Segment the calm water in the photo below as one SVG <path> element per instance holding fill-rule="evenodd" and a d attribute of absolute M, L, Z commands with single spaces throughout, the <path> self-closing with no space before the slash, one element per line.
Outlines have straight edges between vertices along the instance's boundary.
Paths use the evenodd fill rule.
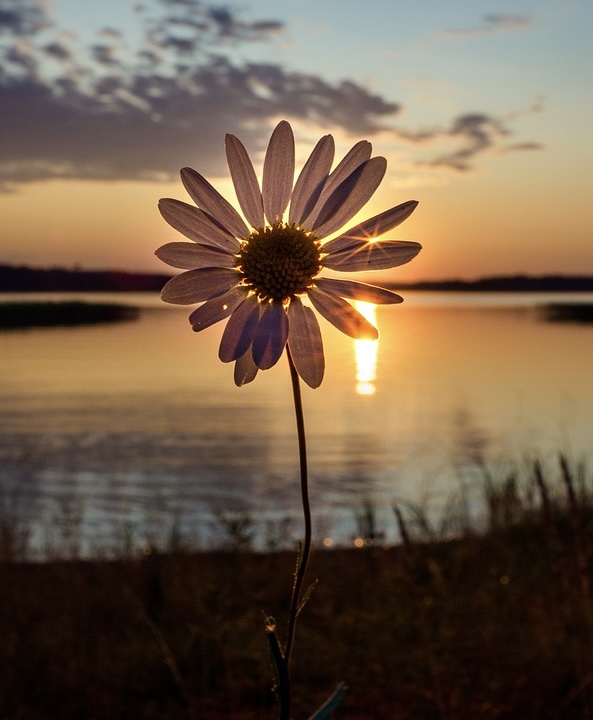
<path fill-rule="evenodd" d="M 219 363 L 216 353 L 221 327 L 194 334 L 187 323 L 188 310 L 165 306 L 154 296 L 122 296 L 116 300 L 141 304 L 144 309 L 138 321 L 99 326 L 0 332 L 0 491 L 4 517 L 28 531 L 33 548 L 57 549 L 82 538 L 84 553 L 162 542 L 175 524 L 187 543 L 206 548 L 224 539 L 223 525 L 215 517 L 222 512 L 249 513 L 257 524 L 257 544 L 265 547 L 291 517 L 283 538 L 300 536 L 297 450 L 288 370 L 285 360 L 241 390 L 232 383 L 232 367 Z M 356 533 L 356 514 L 369 499 L 388 542 L 397 538 L 392 502 L 418 502 L 437 516 L 462 484 L 478 483 L 474 457 L 483 457 L 499 476 L 537 456 L 552 468 L 559 450 L 575 460 L 593 457 L 592 325 L 546 323 L 539 305 L 559 298 L 553 296 L 409 293 L 403 306 L 377 309 L 381 339 L 377 345 L 359 346 L 324 323 L 327 363 L 326 379 L 320 389 L 304 391 L 316 536 L 344 544 Z M 593 296 L 562 298 L 593 302 Z"/>

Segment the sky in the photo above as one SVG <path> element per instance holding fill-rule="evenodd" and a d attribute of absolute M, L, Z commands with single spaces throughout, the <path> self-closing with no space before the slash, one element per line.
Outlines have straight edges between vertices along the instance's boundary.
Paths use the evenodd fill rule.
<path fill-rule="evenodd" d="M 414 215 L 387 237 L 422 242 L 423 250 L 413 262 L 393 272 L 393 280 L 468 279 L 501 274 L 593 274 L 593 141 L 593 1 L 581 0 L 421 0 L 413 3 L 396 0 L 242 0 L 239 4 L 177 0 L 0 0 L 0 263 L 169 272 L 153 255 L 157 246 L 181 238 L 160 218 L 156 203 L 161 196 L 188 200 L 177 173 L 182 166 L 193 166 L 236 204 L 224 156 L 224 134 L 233 133 L 245 143 L 259 172 L 269 134 L 280 118 L 292 122 L 297 142 L 297 163 L 303 164 L 318 138 L 329 132 L 335 137 L 339 157 L 361 138 L 372 141 L 374 154 L 386 156 L 389 165 L 384 181 L 357 221 L 412 198 L 420 201 Z"/>

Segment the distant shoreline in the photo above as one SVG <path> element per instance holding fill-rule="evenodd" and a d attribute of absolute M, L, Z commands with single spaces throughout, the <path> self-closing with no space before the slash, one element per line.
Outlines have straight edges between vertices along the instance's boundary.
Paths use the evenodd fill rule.
<path fill-rule="evenodd" d="M 556 275 L 534 276 L 518 275 L 514 276 L 494 276 L 471 280 L 456 279 L 435 281 L 421 281 L 413 283 L 400 283 L 387 285 L 392 289 L 397 290 L 410 290 L 448 292 L 502 292 L 572 293 L 593 292 L 593 276 L 570 276 Z"/>
<path fill-rule="evenodd" d="M 0 264 L 0 293 L 66 292 L 159 292 L 172 275 L 110 270 L 90 270 L 55 268 L 38 268 Z M 473 280 L 449 279 L 408 283 L 388 283 L 389 287 L 395 290 L 413 290 L 447 292 L 593 292 L 593 276 L 549 275 L 537 276 L 512 275 L 508 276 L 491 276 Z"/>
<path fill-rule="evenodd" d="M 6 265 L 0 264 L 0 293 L 67 292 L 159 292 L 171 276 L 162 274 L 139 273 L 109 270 L 89 270 L 54 268 L 47 269 Z"/>

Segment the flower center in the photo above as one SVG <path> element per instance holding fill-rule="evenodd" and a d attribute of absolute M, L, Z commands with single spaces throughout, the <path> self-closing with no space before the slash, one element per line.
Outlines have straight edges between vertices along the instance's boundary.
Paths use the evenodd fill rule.
<path fill-rule="evenodd" d="M 257 229 L 244 241 L 240 250 L 237 265 L 242 274 L 244 284 L 249 285 L 261 300 L 270 300 L 282 302 L 304 292 L 311 286 L 313 277 L 320 271 L 319 257 L 319 243 L 314 236 L 294 226 L 278 223 L 273 225 Z"/>

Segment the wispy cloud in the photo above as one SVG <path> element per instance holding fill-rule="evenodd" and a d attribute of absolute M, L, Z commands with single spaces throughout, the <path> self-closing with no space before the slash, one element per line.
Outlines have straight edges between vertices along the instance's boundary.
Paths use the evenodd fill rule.
<path fill-rule="evenodd" d="M 440 147 L 445 144 L 451 148 L 445 151 L 434 150 L 430 159 L 422 159 L 415 162 L 419 166 L 441 168 L 462 172 L 466 172 L 474 168 L 478 156 L 497 150 L 508 152 L 545 149 L 542 144 L 534 142 L 521 142 L 511 143 L 504 141 L 513 134 L 507 121 L 482 113 L 466 113 L 455 117 L 449 126 L 421 130 L 414 133 L 400 132 L 401 137 L 413 143 Z M 509 118 L 522 115 L 521 110 L 509 114 Z"/>
<path fill-rule="evenodd" d="M 508 125 L 481 113 L 460 115 L 444 127 L 428 131 L 395 129 L 403 114 L 403 106 L 352 81 L 330 82 L 318 75 L 287 69 L 278 64 L 238 62 L 234 51 L 240 43 L 265 42 L 285 29 L 276 20 L 248 20 L 227 8 L 214 9 L 197 0 L 159 0 L 155 15 L 138 9 L 144 32 L 134 45 L 118 29 L 102 28 L 87 46 L 81 46 L 79 38 L 52 23 L 42 0 L 0 0 L 0 133 L 3 138 L 0 154 L 1 189 L 8 190 L 21 183 L 54 178 L 105 179 L 166 179 L 175 176 L 180 166 L 193 162 L 190 152 L 208 174 L 221 173 L 221 130 L 241 135 L 251 146 L 261 146 L 269 132 L 269 125 L 280 116 L 302 120 L 366 137 L 387 129 L 410 146 L 429 140 L 435 149 L 425 164 L 466 171 L 472 167 L 477 156 L 511 134 Z"/>
<path fill-rule="evenodd" d="M 477 113 L 458 115 L 448 127 L 426 129 L 413 133 L 400 132 L 402 136 L 410 142 L 434 145 L 443 143 L 453 147 L 453 149 L 434 153 L 431 159 L 418 161 L 417 165 L 437 167 L 443 167 L 459 171 L 469 171 L 473 166 L 476 156 L 493 147 L 500 138 L 511 133 L 500 120 L 485 114 Z"/>
<path fill-rule="evenodd" d="M 453 38 L 504 33 L 512 31 L 523 31 L 532 28 L 532 21 L 527 15 L 503 14 L 487 14 L 482 18 L 482 23 L 476 26 L 464 28 L 454 28 L 442 31 L 441 35 L 448 37 Z"/>
<path fill-rule="evenodd" d="M 517 143 L 512 143 L 502 147 L 500 152 L 532 151 L 537 151 L 542 150 L 546 147 L 542 143 L 532 142 L 521 142 Z"/>

